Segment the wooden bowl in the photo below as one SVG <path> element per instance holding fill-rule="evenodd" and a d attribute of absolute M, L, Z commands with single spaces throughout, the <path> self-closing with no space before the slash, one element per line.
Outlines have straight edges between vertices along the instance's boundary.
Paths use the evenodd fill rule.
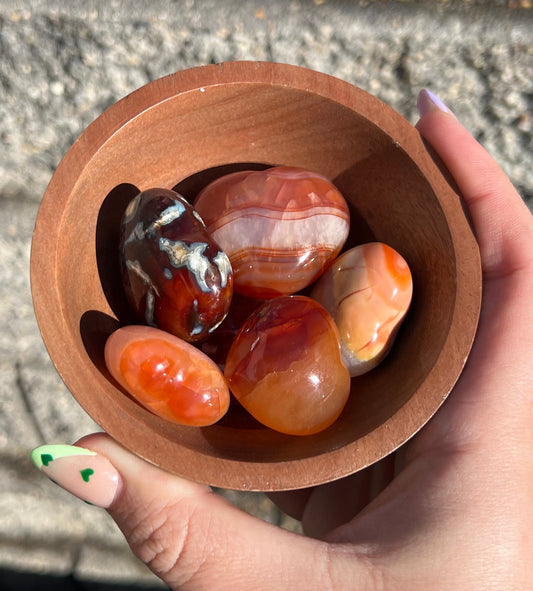
<path fill-rule="evenodd" d="M 481 276 L 478 249 L 458 198 L 427 151 L 416 129 L 389 107 L 367 93 L 343 81 L 307 69 L 271 63 L 235 62 L 196 68 L 171 75 L 140 88 L 108 109 L 80 136 L 61 162 L 44 196 L 35 227 L 31 261 L 32 288 L 35 310 L 42 335 L 56 368 L 75 398 L 98 424 L 125 447 L 165 469 L 188 478 L 224 488 L 271 491 L 305 487 L 330 481 L 359 470 L 386 456 L 416 433 L 438 409 L 460 375 L 474 338 L 481 300 Z M 374 239 L 388 243 L 407 259 L 413 274 L 415 298 L 389 358 L 374 371 L 353 380 L 350 401 L 338 421 L 325 432 L 303 438 L 270 431 L 234 407 L 220 423 L 206 428 L 179 427 L 154 416 L 127 396 L 110 377 L 103 360 L 104 341 L 114 329 L 130 321 L 118 274 L 118 236 L 120 219 L 128 201 L 139 191 L 155 186 L 179 189 L 190 200 L 210 180 L 229 171 L 278 164 L 302 167 L 324 174 L 340 188 L 349 203 L 353 220 L 349 246 Z"/>

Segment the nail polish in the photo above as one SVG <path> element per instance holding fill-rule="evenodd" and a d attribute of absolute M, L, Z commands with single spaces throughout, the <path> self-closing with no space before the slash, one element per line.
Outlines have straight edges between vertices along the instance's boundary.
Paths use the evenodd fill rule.
<path fill-rule="evenodd" d="M 428 112 L 436 110 L 442 111 L 449 114 L 453 114 L 451 111 L 440 98 L 428 89 L 422 89 L 418 95 L 417 106 L 420 116 L 422 116 Z"/>
<path fill-rule="evenodd" d="M 116 496 L 121 480 L 118 472 L 107 458 L 91 450 L 75 446 L 65 445 L 44 445 L 32 451 L 31 456 L 36 467 L 57 484 L 75 496 L 88 503 L 99 507 L 106 508 L 110 506 Z"/>

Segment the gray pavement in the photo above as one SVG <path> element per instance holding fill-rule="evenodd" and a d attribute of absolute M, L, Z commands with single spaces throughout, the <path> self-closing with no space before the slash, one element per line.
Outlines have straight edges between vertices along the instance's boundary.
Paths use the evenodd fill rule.
<path fill-rule="evenodd" d="M 533 202 L 533 11 L 529 0 L 484 1 L 428 0 L 420 2 L 305 0 L 232 2 L 228 0 L 150 1 L 19 2 L 0 0 L 0 318 L 0 569 L 69 576 L 75 580 L 154 583 L 154 578 L 133 558 L 124 540 L 106 513 L 77 501 L 47 481 L 30 466 L 28 450 L 43 442 L 69 442 L 98 428 L 83 412 L 60 381 L 46 353 L 33 316 L 28 273 L 31 235 L 39 203 L 54 169 L 73 141 L 104 109 L 139 86 L 171 72 L 196 65 L 238 59 L 269 60 L 301 65 L 340 77 L 378 96 L 414 123 L 416 119 L 415 98 L 420 87 L 429 87 L 439 95 L 503 166 L 530 206 Z M 234 502 L 257 516 L 297 531 L 299 525 L 280 514 L 262 494 L 221 491 Z"/>

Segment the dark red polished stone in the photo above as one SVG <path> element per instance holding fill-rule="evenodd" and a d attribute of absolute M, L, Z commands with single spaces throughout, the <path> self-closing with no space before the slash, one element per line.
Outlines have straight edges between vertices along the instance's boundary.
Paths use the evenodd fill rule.
<path fill-rule="evenodd" d="M 154 188 L 138 194 L 129 205 L 123 217 L 120 249 L 122 273 L 126 294 L 139 322 L 158 327 L 190 342 L 205 339 L 223 320 L 229 309 L 233 288 L 232 270 L 228 257 L 208 233 L 200 217 L 183 197 L 171 190 Z"/>

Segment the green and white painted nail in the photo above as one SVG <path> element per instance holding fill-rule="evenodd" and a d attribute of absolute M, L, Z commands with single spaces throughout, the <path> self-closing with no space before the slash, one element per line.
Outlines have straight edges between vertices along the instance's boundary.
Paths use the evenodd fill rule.
<path fill-rule="evenodd" d="M 121 479 L 118 472 L 107 458 L 91 450 L 75 446 L 65 445 L 43 445 L 33 450 L 31 456 L 36 467 L 57 484 L 72 494 L 86 502 L 104 508 L 109 507 L 115 498 Z"/>

